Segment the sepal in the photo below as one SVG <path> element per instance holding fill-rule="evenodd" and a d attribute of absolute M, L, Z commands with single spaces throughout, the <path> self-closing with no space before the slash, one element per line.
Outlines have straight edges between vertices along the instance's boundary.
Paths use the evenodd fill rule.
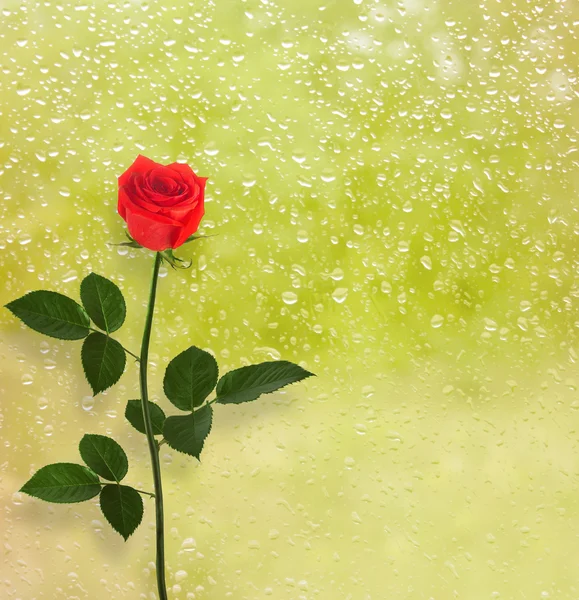
<path fill-rule="evenodd" d="M 192 260 L 186 261 L 174 255 L 173 251 L 172 249 L 168 249 L 161 252 L 160 253 L 162 260 L 172 267 L 174 269 L 189 269 L 192 265 Z"/>

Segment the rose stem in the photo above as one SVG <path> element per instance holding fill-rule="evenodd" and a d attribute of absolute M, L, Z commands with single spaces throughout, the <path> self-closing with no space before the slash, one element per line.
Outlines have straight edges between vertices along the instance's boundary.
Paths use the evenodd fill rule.
<path fill-rule="evenodd" d="M 140 358 L 140 383 L 142 407 L 145 430 L 151 458 L 154 483 L 156 522 L 156 571 L 159 600 L 168 600 L 165 578 L 164 533 L 163 501 L 159 453 L 159 447 L 154 437 L 148 401 L 147 375 L 148 355 L 154 309 L 158 276 L 161 260 L 161 254 L 157 251 L 155 258 L 145 325 L 143 335 Z"/>

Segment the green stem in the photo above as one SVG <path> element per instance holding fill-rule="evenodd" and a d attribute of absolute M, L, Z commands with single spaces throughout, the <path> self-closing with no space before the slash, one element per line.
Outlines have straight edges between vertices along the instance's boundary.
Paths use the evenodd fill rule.
<path fill-rule="evenodd" d="M 146 319 L 141 347 L 140 364 L 140 382 L 142 406 L 144 423 L 151 459 L 154 483 L 155 497 L 156 527 L 156 571 L 159 600 L 168 600 L 165 578 L 164 533 L 163 501 L 159 453 L 158 445 L 154 437 L 148 401 L 147 374 L 148 355 L 154 309 L 158 276 L 161 260 L 161 254 L 157 251 L 155 258 Z"/>
<path fill-rule="evenodd" d="M 139 356 L 133 353 L 122 345 L 118 340 L 114 340 L 122 347 L 125 352 L 133 357 L 138 361 L 140 360 Z M 107 333 L 99 330 L 92 327 L 89 327 L 89 331 L 90 330 L 94 332 L 99 333 L 106 335 L 112 339 L 114 339 Z"/>
<path fill-rule="evenodd" d="M 127 349 L 121 344 L 121 346 L 126 353 L 130 355 L 136 359 L 136 361 L 140 361 L 140 358 L 136 355 Z"/>
<path fill-rule="evenodd" d="M 132 488 L 136 491 L 141 494 L 147 495 L 153 498 L 155 497 L 155 494 L 150 492 L 134 488 Z M 100 482 L 100 485 L 104 487 L 104 486 L 111 485 L 111 482 Z"/>

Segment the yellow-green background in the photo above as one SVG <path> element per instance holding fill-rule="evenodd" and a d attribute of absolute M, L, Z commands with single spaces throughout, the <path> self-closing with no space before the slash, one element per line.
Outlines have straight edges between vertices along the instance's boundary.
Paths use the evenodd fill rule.
<path fill-rule="evenodd" d="M 246 406 L 216 408 L 214 426 L 200 463 L 168 450 L 163 453 L 168 539 L 168 573 L 172 599 L 250 600 L 578 599 L 579 590 L 578 212 L 577 68 L 579 4 L 570 0 L 505 1 L 225 0 L 182 2 L 15 2 L 3 1 L 0 25 L 0 267 L 2 304 L 36 288 L 53 289 L 78 298 L 79 281 L 92 270 L 116 281 L 128 300 L 128 321 L 117 337 L 135 352 L 139 345 L 152 261 L 151 253 L 106 246 L 124 239 L 123 223 L 116 213 L 116 179 L 140 152 L 159 162 L 185 161 L 209 180 L 202 233 L 218 235 L 184 247 L 180 255 L 194 259 L 191 271 L 162 272 L 151 350 L 151 394 L 171 414 L 160 383 L 166 362 L 191 343 L 214 352 L 223 371 L 248 363 L 281 358 L 298 362 L 319 376 Z M 60 342 L 29 331 L 1 310 L 1 599 L 155 599 L 152 503 L 147 501 L 144 523 L 126 544 L 105 522 L 95 501 L 70 506 L 50 505 L 16 492 L 33 471 L 50 462 L 79 460 L 77 443 L 84 432 L 112 435 L 130 457 L 129 483 L 152 489 L 146 442 L 122 418 L 127 399 L 138 397 L 137 371 L 130 362 L 119 385 L 92 400 L 79 363 L 80 342 Z"/>

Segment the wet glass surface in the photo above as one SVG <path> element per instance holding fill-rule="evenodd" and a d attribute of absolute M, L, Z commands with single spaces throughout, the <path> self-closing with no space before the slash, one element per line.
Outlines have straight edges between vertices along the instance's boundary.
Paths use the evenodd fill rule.
<path fill-rule="evenodd" d="M 191 271 L 162 271 L 151 351 L 151 397 L 172 413 L 161 387 L 166 362 L 191 344 L 213 351 L 223 370 L 277 358 L 299 362 L 319 376 L 243 407 L 218 406 L 201 464 L 169 450 L 162 453 L 166 499 L 169 583 L 174 600 L 262 599 L 295 600 L 577 598 L 578 474 L 578 383 L 577 52 L 578 4 L 570 1 L 505 2 L 260 0 L 188 2 L 3 3 L 0 25 L 0 264 L 2 305 L 34 289 L 53 289 L 77 298 L 80 280 L 93 270 L 117 282 L 127 299 L 128 321 L 117 337 L 136 352 L 143 325 L 152 258 L 148 252 L 105 245 L 123 240 L 124 225 L 116 213 L 116 179 L 140 152 L 159 162 L 185 161 L 209 181 L 202 233 L 216 235 L 183 248 L 180 256 L 194 260 Z M 49 505 L 16 492 L 34 471 L 49 462 L 78 461 L 78 441 L 84 432 L 111 435 L 130 455 L 129 481 L 145 490 L 152 487 L 146 443 L 123 419 L 126 400 L 139 397 L 137 371 L 130 361 L 121 383 L 93 399 L 82 373 L 79 342 L 61 342 L 30 332 L 4 309 L 0 313 L 3 554 L 0 569 L 0 597 L 18 599 L 155 598 L 153 505 L 147 501 L 143 524 L 126 544 L 106 523 L 94 501 L 68 506 Z"/>

